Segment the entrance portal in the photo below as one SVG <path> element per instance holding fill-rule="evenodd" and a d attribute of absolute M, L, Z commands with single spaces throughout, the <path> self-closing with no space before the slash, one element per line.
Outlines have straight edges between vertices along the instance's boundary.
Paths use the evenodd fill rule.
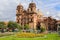
<path fill-rule="evenodd" d="M 36 28 L 38 30 L 40 30 L 40 25 L 41 27 L 40 22 L 38 22 Z"/>
<path fill-rule="evenodd" d="M 38 22 L 36 28 L 37 29 L 37 33 L 40 33 L 41 32 L 40 27 L 40 25 L 41 27 L 40 22 Z"/>

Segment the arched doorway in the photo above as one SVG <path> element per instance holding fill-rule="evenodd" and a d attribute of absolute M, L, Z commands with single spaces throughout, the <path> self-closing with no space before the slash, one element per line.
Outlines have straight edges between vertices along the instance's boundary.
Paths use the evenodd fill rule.
<path fill-rule="evenodd" d="M 36 29 L 39 30 L 40 30 L 40 25 L 41 27 L 40 22 L 37 22 L 37 24 Z"/>
<path fill-rule="evenodd" d="M 37 26 L 36 27 L 37 33 L 40 33 L 41 32 L 40 28 L 41 30 L 40 26 L 41 28 L 40 22 L 37 22 Z"/>

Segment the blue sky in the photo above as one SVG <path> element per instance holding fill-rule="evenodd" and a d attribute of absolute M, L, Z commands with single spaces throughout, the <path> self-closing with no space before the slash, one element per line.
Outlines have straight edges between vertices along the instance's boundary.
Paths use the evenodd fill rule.
<path fill-rule="evenodd" d="M 16 8 L 19 3 L 21 3 L 24 7 L 24 9 L 27 9 L 29 4 L 31 1 L 31 0 L 0 0 L 0 21 L 15 21 L 16 17 L 15 14 L 16 16 Z M 52 16 L 52 17 L 57 19 L 58 21 L 60 18 L 60 0 L 33 0 L 36 4 L 38 10 L 39 8 L 40 10 L 44 15 L 45 16 Z"/>

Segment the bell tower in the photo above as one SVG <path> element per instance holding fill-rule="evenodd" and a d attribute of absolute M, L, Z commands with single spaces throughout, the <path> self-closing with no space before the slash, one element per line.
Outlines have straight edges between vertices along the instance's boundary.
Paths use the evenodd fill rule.
<path fill-rule="evenodd" d="M 29 5 L 28 9 L 30 10 L 28 11 L 32 11 L 35 12 L 36 10 L 36 4 L 32 1 L 34 0 L 32 0 L 30 4 Z"/>
<path fill-rule="evenodd" d="M 23 12 L 23 7 L 20 3 L 17 7 L 16 12 L 16 22 L 20 24 L 21 24 L 21 16 Z"/>
<path fill-rule="evenodd" d="M 16 10 L 18 14 L 21 14 L 23 11 L 23 6 L 20 4 L 18 5 Z"/>
<path fill-rule="evenodd" d="M 34 29 L 35 30 L 36 29 L 37 17 L 36 8 L 36 4 L 32 1 L 34 0 L 32 0 L 30 4 L 29 2 L 28 12 L 29 16 L 29 23 L 30 29 Z"/>

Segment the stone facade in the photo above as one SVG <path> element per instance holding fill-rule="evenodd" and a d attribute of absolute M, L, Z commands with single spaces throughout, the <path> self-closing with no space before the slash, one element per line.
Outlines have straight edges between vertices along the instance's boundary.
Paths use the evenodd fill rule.
<path fill-rule="evenodd" d="M 46 17 L 43 22 L 45 24 L 46 28 L 46 30 L 51 31 L 57 31 L 57 20 L 51 17 Z"/>
<path fill-rule="evenodd" d="M 23 28 L 25 24 L 29 24 L 30 29 L 36 29 L 36 27 L 38 23 L 39 22 L 41 17 L 43 16 L 42 11 L 41 13 L 38 9 L 37 11 L 36 4 L 32 2 L 29 4 L 29 6 L 26 11 L 21 4 L 18 5 L 16 11 L 16 22 L 23 26 Z"/>
<path fill-rule="evenodd" d="M 55 31 L 57 30 L 57 20 L 51 17 L 43 17 L 43 15 L 41 11 L 38 11 L 40 10 L 36 8 L 36 4 L 32 2 L 31 2 L 28 7 L 26 11 L 21 4 L 18 5 L 16 9 L 16 22 L 19 23 L 24 29 L 25 24 L 28 24 L 30 29 L 40 29 L 40 27 L 43 27 L 47 30 L 52 31 L 50 30 Z"/>

